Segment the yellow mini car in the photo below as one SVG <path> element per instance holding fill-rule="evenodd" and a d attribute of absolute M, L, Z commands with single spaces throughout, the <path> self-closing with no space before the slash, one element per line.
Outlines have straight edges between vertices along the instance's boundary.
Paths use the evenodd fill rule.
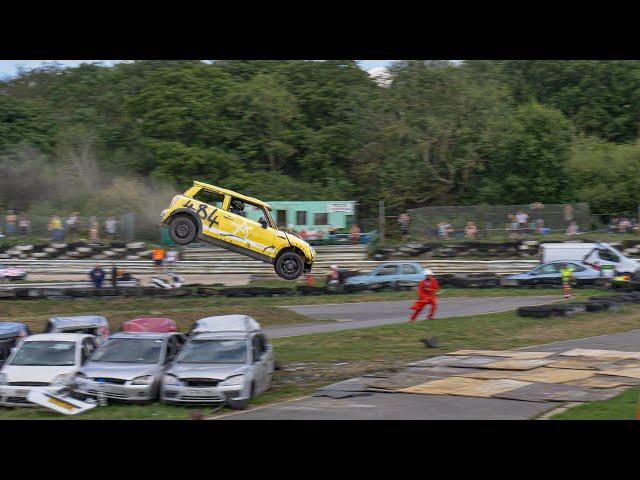
<path fill-rule="evenodd" d="M 179 245 L 185 245 L 199 239 L 215 245 L 274 265 L 275 273 L 285 280 L 294 280 L 302 274 L 310 271 L 316 256 L 315 250 L 305 241 L 295 234 L 278 228 L 270 215 L 271 207 L 264 202 L 235 192 L 195 180 L 193 186 L 182 194 L 174 197 L 169 207 L 162 213 L 162 224 L 168 226 L 170 238 Z"/>

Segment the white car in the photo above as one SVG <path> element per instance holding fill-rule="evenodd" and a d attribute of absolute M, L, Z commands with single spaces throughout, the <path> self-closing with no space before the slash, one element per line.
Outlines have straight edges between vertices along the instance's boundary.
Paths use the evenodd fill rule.
<path fill-rule="evenodd" d="M 0 264 L 0 282 L 7 281 L 24 280 L 28 274 L 23 270 L 17 268 L 10 267 Z"/>
<path fill-rule="evenodd" d="M 34 389 L 54 393 L 69 387 L 75 374 L 91 355 L 97 347 L 96 337 L 86 334 L 53 333 L 49 334 L 38 334 L 27 337 L 16 347 L 0 371 L 0 405 L 7 406 L 36 406 L 27 401 L 28 392 Z"/>

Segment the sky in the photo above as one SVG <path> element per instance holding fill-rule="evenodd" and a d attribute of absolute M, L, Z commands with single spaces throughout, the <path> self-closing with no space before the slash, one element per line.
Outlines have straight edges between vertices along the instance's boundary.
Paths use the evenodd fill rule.
<path fill-rule="evenodd" d="M 30 68 L 41 66 L 44 63 L 51 62 L 54 60 L 0 60 L 0 77 L 10 77 L 17 74 L 19 66 Z M 359 63 L 364 70 L 369 71 L 386 67 L 390 64 L 392 60 L 359 60 Z M 106 64 L 111 64 L 117 62 L 112 60 L 57 60 L 55 61 L 67 66 L 76 66 L 82 63 L 103 62 Z"/>

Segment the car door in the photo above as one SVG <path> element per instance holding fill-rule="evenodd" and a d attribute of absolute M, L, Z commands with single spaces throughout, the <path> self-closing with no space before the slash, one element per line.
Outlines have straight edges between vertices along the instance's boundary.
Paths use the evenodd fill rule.
<path fill-rule="evenodd" d="M 555 280 L 559 280 L 560 276 L 559 269 L 561 264 L 557 263 L 550 263 L 541 266 L 535 269 L 531 273 L 531 279 L 534 280 L 534 283 L 550 283 Z"/>
<path fill-rule="evenodd" d="M 266 343 L 260 338 L 261 334 L 256 334 L 252 339 L 252 350 L 254 374 L 254 381 L 255 389 L 254 394 L 260 394 L 266 389 L 267 383 L 267 366 Z"/>
<path fill-rule="evenodd" d="M 374 282 L 384 282 L 388 283 L 393 284 L 399 279 L 399 264 L 383 264 L 375 271 L 374 276 Z"/>
<path fill-rule="evenodd" d="M 417 276 L 421 273 L 420 272 L 417 265 L 410 263 L 406 263 L 401 265 L 400 280 L 405 281 L 416 281 L 416 279 L 420 280 L 421 278 Z"/>
<path fill-rule="evenodd" d="M 222 210 L 220 217 L 220 238 L 241 250 L 248 250 L 259 255 L 274 256 L 274 249 L 275 229 L 268 225 L 265 229 L 258 221 L 261 215 L 256 219 L 239 215 L 228 210 Z M 245 202 L 245 210 L 259 207 Z"/>

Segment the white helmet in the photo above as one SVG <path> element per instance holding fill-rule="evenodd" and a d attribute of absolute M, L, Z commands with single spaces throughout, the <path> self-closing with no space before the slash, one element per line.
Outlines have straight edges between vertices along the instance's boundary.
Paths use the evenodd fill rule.
<path fill-rule="evenodd" d="M 433 271 L 430 269 L 424 269 L 423 273 L 425 277 L 426 276 L 430 276 L 433 275 Z"/>

